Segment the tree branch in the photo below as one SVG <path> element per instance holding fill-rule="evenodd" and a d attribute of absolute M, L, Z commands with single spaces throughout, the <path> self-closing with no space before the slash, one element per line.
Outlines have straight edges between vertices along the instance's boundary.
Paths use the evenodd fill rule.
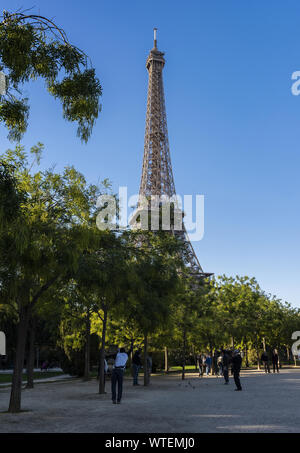
<path fill-rule="evenodd" d="M 59 277 L 59 275 L 56 275 L 41 287 L 39 291 L 33 297 L 31 301 L 31 306 L 34 306 L 37 301 L 42 294 L 48 289 L 52 286 Z"/>

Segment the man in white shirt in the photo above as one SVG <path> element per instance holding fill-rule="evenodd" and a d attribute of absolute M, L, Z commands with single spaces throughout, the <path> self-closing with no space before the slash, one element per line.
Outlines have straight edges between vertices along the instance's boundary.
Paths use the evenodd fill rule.
<path fill-rule="evenodd" d="M 121 402 L 123 387 L 123 376 L 127 361 L 128 361 L 128 355 L 132 352 L 133 344 L 132 344 L 130 349 L 127 354 L 124 348 L 120 348 L 119 352 L 116 354 L 115 359 L 114 367 L 112 373 L 111 381 L 112 395 L 112 400 L 113 404 L 120 404 Z M 118 382 L 118 395 L 116 395 L 116 386 Z"/>

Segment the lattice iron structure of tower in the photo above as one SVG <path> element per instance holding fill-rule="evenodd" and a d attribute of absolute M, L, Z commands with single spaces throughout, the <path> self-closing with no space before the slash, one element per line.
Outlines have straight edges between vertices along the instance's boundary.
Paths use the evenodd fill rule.
<path fill-rule="evenodd" d="M 150 52 L 146 62 L 146 66 L 149 76 L 148 85 L 147 106 L 142 173 L 139 194 L 140 200 L 150 199 L 154 197 L 161 197 L 166 196 L 170 198 L 176 196 L 174 180 L 171 162 L 168 136 L 167 121 L 162 73 L 165 64 L 164 53 L 157 50 L 157 30 L 155 27 L 154 32 L 154 47 Z M 187 264 L 190 268 L 192 273 L 202 277 L 207 277 L 213 275 L 204 272 L 199 262 L 183 224 L 182 229 L 173 233 L 186 243 L 188 261 Z M 139 206 L 137 211 L 143 209 L 142 202 L 139 200 Z"/>
<path fill-rule="evenodd" d="M 164 92 L 162 71 L 165 64 L 164 53 L 157 50 L 156 29 L 154 29 L 154 48 L 151 50 L 146 62 L 146 66 L 149 76 L 148 85 L 147 108 L 144 147 L 143 167 L 140 188 L 140 195 L 147 196 L 166 194 L 170 197 L 175 195 L 175 188 L 170 156 L 168 137 L 167 123 Z"/>

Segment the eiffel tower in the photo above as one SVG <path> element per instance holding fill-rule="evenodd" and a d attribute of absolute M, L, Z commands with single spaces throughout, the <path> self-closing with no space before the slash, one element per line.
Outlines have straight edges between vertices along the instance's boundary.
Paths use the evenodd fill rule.
<path fill-rule="evenodd" d="M 140 199 L 146 200 L 152 199 L 156 196 L 161 197 L 165 195 L 170 198 L 176 196 L 175 186 L 172 169 L 168 137 L 167 122 L 162 72 L 165 64 L 164 53 L 157 50 L 157 29 L 154 27 L 154 47 L 150 52 L 146 62 L 146 66 L 149 76 L 148 87 L 146 120 L 143 163 L 141 180 L 139 194 Z M 204 273 L 183 224 L 182 229 L 174 231 L 175 235 L 185 242 L 187 251 L 187 265 L 190 269 L 191 273 L 201 277 L 207 277 L 213 274 Z M 139 201 L 137 212 L 143 210 L 142 202 Z"/>

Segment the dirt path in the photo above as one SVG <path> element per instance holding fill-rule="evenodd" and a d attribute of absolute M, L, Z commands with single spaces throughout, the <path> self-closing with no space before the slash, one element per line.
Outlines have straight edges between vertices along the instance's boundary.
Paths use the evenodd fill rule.
<path fill-rule="evenodd" d="M 232 378 L 229 386 L 224 386 L 222 378 L 199 378 L 195 375 L 182 382 L 179 376 L 153 377 L 151 387 L 133 387 L 130 380 L 126 380 L 122 405 L 112 405 L 109 384 L 107 386 L 107 395 L 97 395 L 97 384 L 95 380 L 85 383 L 80 381 L 48 383 L 36 385 L 35 389 L 23 391 L 23 410 L 28 411 L 15 415 L 0 413 L 0 432 L 103 432 L 107 433 L 146 432 L 163 432 L 167 433 L 190 432 L 300 432 L 300 370 L 289 369 L 274 375 L 255 372 L 242 373 L 243 392 L 235 392 Z M 4 411 L 8 408 L 9 389 L 0 389 L 0 411 Z"/>

